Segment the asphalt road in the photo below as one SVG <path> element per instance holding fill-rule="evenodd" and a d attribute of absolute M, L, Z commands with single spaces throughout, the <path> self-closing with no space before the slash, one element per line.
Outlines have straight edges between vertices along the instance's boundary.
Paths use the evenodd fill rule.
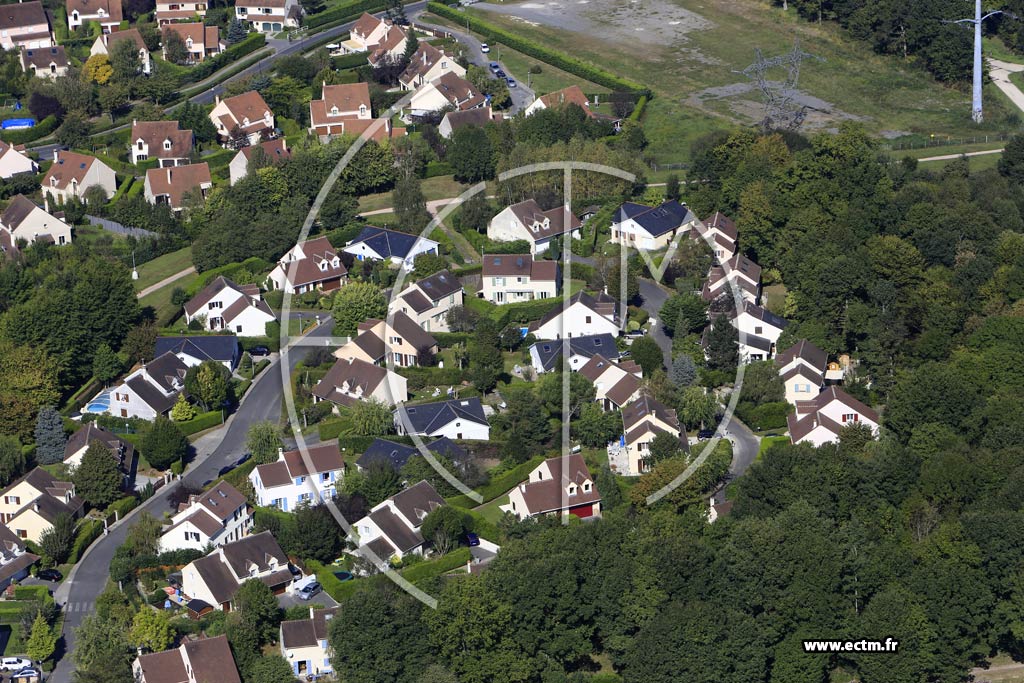
<path fill-rule="evenodd" d="M 651 325 L 649 329 L 650 336 L 657 342 L 663 353 L 666 367 L 670 367 L 672 360 L 672 342 L 663 329 L 660 322 L 660 310 L 669 296 L 668 292 L 652 280 L 641 278 L 638 281 L 640 295 L 643 299 L 642 308 L 649 314 L 652 319 L 657 319 L 656 323 Z"/>
<path fill-rule="evenodd" d="M 279 421 L 282 413 L 283 384 L 278 360 L 264 370 L 250 389 L 238 410 L 232 417 L 222 436 L 210 452 L 204 452 L 203 439 L 208 445 L 217 438 L 208 436 L 197 441 L 199 451 L 183 478 L 186 483 L 194 487 L 200 487 L 207 481 L 216 478 L 221 468 L 238 460 L 245 451 L 246 433 L 252 424 L 264 420 Z M 63 605 L 66 616 L 63 630 L 62 657 L 50 678 L 54 683 L 71 683 L 74 666 L 70 655 L 74 648 L 75 628 L 79 626 L 86 615 L 93 611 L 96 597 L 103 591 L 109 576 L 109 566 L 117 547 L 124 543 L 131 522 L 127 520 L 110 529 L 109 533 L 96 541 L 65 581 L 55 592 L 55 598 Z M 145 509 L 160 519 L 169 507 L 167 500 L 175 485 L 169 485 L 160 490 L 157 494 L 131 513 L 130 518 Z M 328 319 L 324 324 L 309 333 L 309 337 L 322 337 L 331 335 L 333 323 Z M 308 351 L 300 346 L 288 355 L 288 366 L 293 369 Z"/>

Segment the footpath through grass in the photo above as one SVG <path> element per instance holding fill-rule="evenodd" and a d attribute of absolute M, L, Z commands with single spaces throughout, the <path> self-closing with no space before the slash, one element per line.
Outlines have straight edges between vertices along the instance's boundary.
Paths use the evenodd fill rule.
<path fill-rule="evenodd" d="M 192 266 L 191 247 L 186 247 L 177 251 L 166 254 L 138 266 L 139 279 L 134 282 L 136 291 L 140 291 Z"/>

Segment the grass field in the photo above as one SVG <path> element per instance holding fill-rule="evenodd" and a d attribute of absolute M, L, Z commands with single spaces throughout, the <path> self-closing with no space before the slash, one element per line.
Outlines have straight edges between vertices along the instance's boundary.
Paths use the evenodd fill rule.
<path fill-rule="evenodd" d="M 172 275 L 182 271 L 192 266 L 191 247 L 186 247 L 177 251 L 166 254 L 150 261 L 138 267 L 139 279 L 134 282 L 136 290 L 140 291 Z"/>
<path fill-rule="evenodd" d="M 651 86 L 656 95 L 648 109 L 645 120 L 650 152 L 658 164 L 688 161 L 691 142 L 703 132 L 728 125 L 756 123 L 762 116 L 760 100 L 750 80 L 739 72 L 754 61 L 754 48 L 761 48 L 767 57 L 788 52 L 797 37 L 803 49 L 825 60 L 805 62 L 800 74 L 801 101 L 809 107 L 805 130 L 833 128 L 843 120 L 859 120 L 873 133 L 886 137 L 916 134 L 974 135 L 979 131 L 1004 131 L 1017 124 L 1004 100 L 991 85 L 987 90 L 986 121 L 979 130 L 970 119 L 969 91 L 942 87 L 918 66 L 895 57 L 878 55 L 831 24 L 814 24 L 755 0 L 714 3 L 692 0 L 652 0 L 642 9 L 621 9 L 611 0 L 595 0 L 589 3 L 560 6 L 507 3 L 498 10 L 468 9 L 472 13 L 542 44 L 558 46 L 564 51 Z M 637 40 L 642 40 L 644 49 L 637 49 Z"/>
<path fill-rule="evenodd" d="M 975 172 L 983 170 L 997 167 L 1001 154 L 990 154 L 980 156 L 968 157 L 968 164 L 971 172 Z M 932 170 L 939 169 L 955 160 L 951 159 L 949 160 L 939 160 L 923 162 L 919 162 L 919 168 Z"/>
<path fill-rule="evenodd" d="M 139 303 L 143 307 L 152 306 L 156 313 L 156 319 L 158 326 L 168 326 L 174 319 L 180 310 L 180 306 L 174 306 L 171 302 L 171 296 L 173 291 L 177 286 L 186 289 L 199 277 L 195 273 L 177 281 L 170 286 L 165 287 L 142 298 Z"/>
<path fill-rule="evenodd" d="M 451 176 L 438 176 L 425 179 L 421 182 L 421 188 L 427 201 L 453 197 L 457 197 L 469 187 L 458 182 Z M 394 203 L 391 191 L 363 196 L 359 198 L 359 211 L 364 212 L 378 210 L 391 207 Z"/>

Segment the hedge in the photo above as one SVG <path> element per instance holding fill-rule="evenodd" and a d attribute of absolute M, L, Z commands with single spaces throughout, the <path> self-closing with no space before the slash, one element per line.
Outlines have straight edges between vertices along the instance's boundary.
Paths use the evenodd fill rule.
<path fill-rule="evenodd" d="M 48 588 L 44 585 L 19 585 L 14 588 L 14 600 L 39 601 L 45 601 L 50 597 Z"/>
<path fill-rule="evenodd" d="M 334 69 L 340 71 L 350 69 L 361 66 L 367 63 L 367 55 L 364 53 L 352 53 L 354 54 L 344 55 L 332 58 L 332 65 Z M 339 36 L 335 40 L 341 42 L 347 39 L 343 36 Z"/>
<path fill-rule="evenodd" d="M 787 402 L 770 402 L 755 406 L 752 402 L 742 401 L 737 404 L 736 411 L 737 417 L 748 426 L 756 430 L 779 429 L 787 427 L 787 417 L 793 406 Z"/>
<path fill-rule="evenodd" d="M 334 571 L 342 569 L 331 566 L 326 566 L 314 560 L 305 560 L 306 568 L 314 573 L 325 592 L 337 601 L 342 602 L 362 587 L 370 585 L 385 578 L 381 575 L 376 575 L 367 579 L 354 579 L 343 582 L 334 575 Z"/>
<path fill-rule="evenodd" d="M 224 481 L 239 489 L 248 481 L 248 476 L 255 468 L 257 463 L 251 458 L 247 462 L 231 470 L 215 481 Z"/>
<path fill-rule="evenodd" d="M 352 426 L 350 421 L 344 418 L 338 418 L 336 419 L 323 421 L 319 423 L 317 427 L 320 440 L 325 441 L 340 437 L 341 433 L 351 428 Z"/>
<path fill-rule="evenodd" d="M 280 350 L 280 335 L 258 337 L 250 337 L 238 338 L 243 352 L 250 352 L 253 348 L 261 346 L 275 352 Z"/>
<path fill-rule="evenodd" d="M 469 547 L 460 547 L 448 554 L 436 559 L 417 563 L 399 572 L 405 579 L 414 584 L 443 574 L 466 565 L 472 557 Z"/>
<path fill-rule="evenodd" d="M 132 496 L 119 499 L 107 507 L 106 514 L 108 515 L 116 512 L 118 515 L 118 520 L 122 518 L 129 512 L 139 505 L 139 501 L 136 497 Z"/>
<path fill-rule="evenodd" d="M 241 262 L 231 263 L 204 271 L 185 291 L 190 298 L 195 296 L 198 292 L 218 276 L 223 276 L 229 279 L 237 272 L 244 270 L 254 273 L 269 273 L 275 265 L 259 257 L 252 257 Z"/>
<path fill-rule="evenodd" d="M 427 4 L 428 11 L 457 22 L 461 26 L 465 26 L 489 39 L 489 42 L 499 42 L 518 51 L 587 80 L 615 91 L 636 92 L 651 94 L 647 88 L 631 80 L 620 77 L 590 63 L 540 45 L 488 22 L 449 7 L 439 2 L 432 1 Z"/>
<path fill-rule="evenodd" d="M 102 521 L 96 520 L 87 520 L 80 525 L 68 561 L 71 564 L 77 563 L 89 545 L 99 537 L 103 532 L 104 526 Z"/>
<path fill-rule="evenodd" d="M 25 129 L 7 130 L 0 133 L 0 139 L 12 145 L 24 144 L 38 140 L 51 134 L 59 127 L 59 123 L 55 115 L 48 116 L 31 128 Z"/>
<path fill-rule="evenodd" d="M 221 411 L 212 411 L 203 413 L 190 420 L 174 423 L 185 436 L 189 436 L 204 430 L 220 425 L 223 421 Z"/>
<path fill-rule="evenodd" d="M 306 17 L 303 22 L 304 27 L 309 30 L 333 23 L 343 23 L 350 18 L 356 18 L 364 12 L 371 12 L 380 11 L 386 8 L 388 4 L 385 0 L 351 0 L 319 13 Z"/>
<path fill-rule="evenodd" d="M 454 174 L 454 169 L 450 163 L 438 161 L 430 161 L 426 166 L 424 178 L 428 178 L 452 175 Z"/>
<path fill-rule="evenodd" d="M 194 66 L 190 67 L 189 72 L 182 78 L 181 85 L 193 83 L 204 80 L 220 69 L 235 61 L 260 49 L 266 45 L 266 36 L 260 32 L 249 35 L 244 39 L 227 48 L 224 52 L 211 58 L 206 59 Z"/>
<path fill-rule="evenodd" d="M 486 503 L 506 493 L 528 477 L 530 472 L 542 463 L 545 459 L 545 455 L 539 455 L 526 462 L 522 463 L 492 479 L 489 483 L 481 487 L 477 491 L 482 497 L 482 503 Z M 445 500 L 449 505 L 470 509 L 480 504 L 463 494 L 459 494 Z"/>
<path fill-rule="evenodd" d="M 648 98 L 646 94 L 640 97 L 638 101 L 637 101 L 633 110 L 627 119 L 634 121 L 639 121 L 646 107 L 649 98 Z"/>
<path fill-rule="evenodd" d="M 459 343 L 469 343 L 473 335 L 465 332 L 436 332 L 431 333 L 437 342 L 439 348 L 450 348 Z"/>
<path fill-rule="evenodd" d="M 482 264 L 474 264 L 470 265 L 467 265 L 450 271 L 457 277 L 461 277 L 470 275 L 474 275 L 482 273 Z"/>
<path fill-rule="evenodd" d="M 464 372 L 456 368 L 417 367 L 398 368 L 397 373 L 408 380 L 408 387 L 413 390 L 421 389 L 426 386 L 445 385 L 460 385 L 464 377 Z"/>

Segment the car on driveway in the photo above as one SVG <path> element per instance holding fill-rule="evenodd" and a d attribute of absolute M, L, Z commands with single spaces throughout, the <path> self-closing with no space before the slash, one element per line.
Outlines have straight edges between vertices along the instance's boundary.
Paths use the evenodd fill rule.
<path fill-rule="evenodd" d="M 487 43 L 481 43 L 480 48 L 481 52 L 486 54 L 490 52 L 490 49 Z"/>
<path fill-rule="evenodd" d="M 30 660 L 24 658 L 10 657 L 5 657 L 0 660 L 0 670 L 5 671 L 16 671 L 31 667 L 32 663 Z"/>
<path fill-rule="evenodd" d="M 12 674 L 12 679 L 16 678 L 19 679 L 30 679 L 32 678 L 39 679 L 41 674 L 38 669 L 30 668 L 24 668 Z"/>
<path fill-rule="evenodd" d="M 321 592 L 322 588 L 321 584 L 314 581 L 301 588 L 298 592 L 299 599 L 308 601 Z"/>
<path fill-rule="evenodd" d="M 516 82 L 513 78 L 509 77 L 506 80 L 507 86 L 510 88 L 516 88 L 517 86 Z"/>
<path fill-rule="evenodd" d="M 507 78 L 507 74 L 500 68 L 495 72 L 495 76 L 500 79 L 504 79 Z"/>
<path fill-rule="evenodd" d="M 249 350 L 250 356 L 256 357 L 257 356 L 265 356 L 269 355 L 269 348 L 265 346 L 254 346 Z"/>
<path fill-rule="evenodd" d="M 50 568 L 48 569 L 42 569 L 37 572 L 36 576 L 39 580 L 58 582 L 63 579 L 62 573 L 55 569 Z"/>

